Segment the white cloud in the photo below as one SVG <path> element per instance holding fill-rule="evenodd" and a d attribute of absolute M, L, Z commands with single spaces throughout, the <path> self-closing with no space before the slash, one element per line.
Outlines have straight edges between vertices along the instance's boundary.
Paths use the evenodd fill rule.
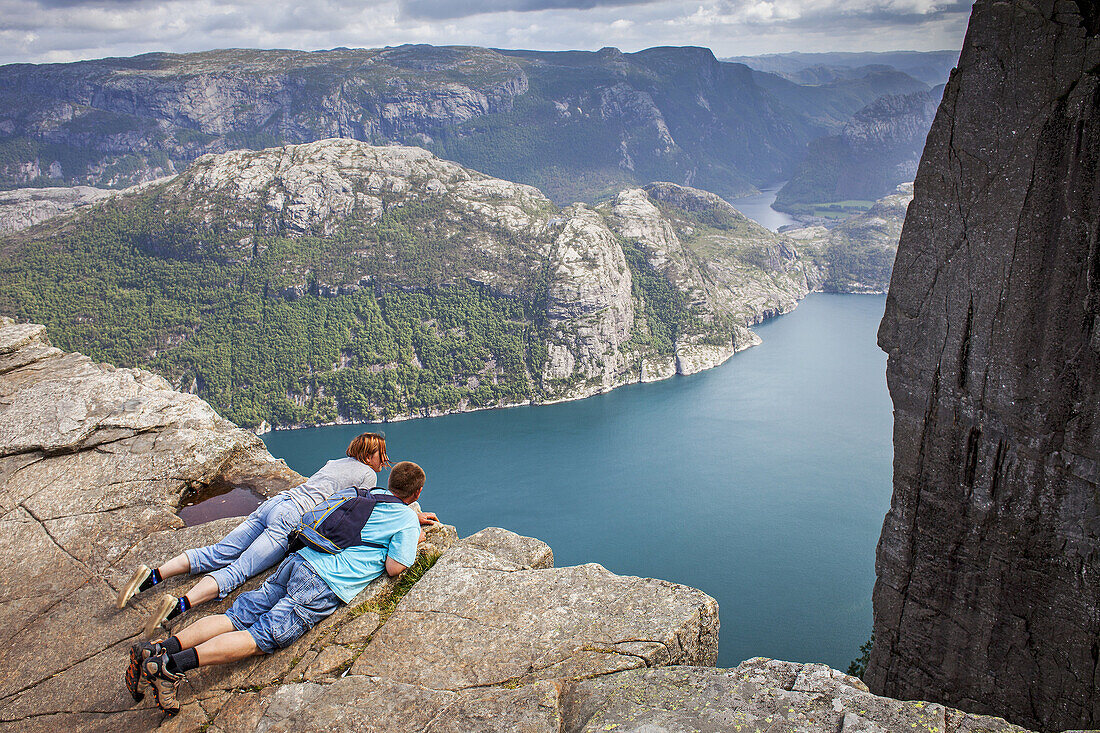
<path fill-rule="evenodd" d="M 323 0 L 309 4 L 280 0 L 89 0 L 0 0 L 0 63 L 60 61 L 159 51 L 186 52 L 228 47 L 250 47 L 316 49 L 339 46 L 368 47 L 414 43 L 526 47 L 549 50 L 594 49 L 615 44 L 627 52 L 658 45 L 705 45 L 720 56 L 788 51 L 870 50 L 959 48 L 969 8 L 939 0 L 555 0 L 509 0 L 507 7 L 524 9 L 485 13 L 489 0 L 446 0 L 471 11 L 463 16 L 452 10 L 443 22 L 407 14 L 404 0 Z"/>

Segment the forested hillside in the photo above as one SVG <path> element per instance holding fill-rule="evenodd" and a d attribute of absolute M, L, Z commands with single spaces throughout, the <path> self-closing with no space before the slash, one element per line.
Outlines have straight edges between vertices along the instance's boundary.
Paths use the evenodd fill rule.
<path fill-rule="evenodd" d="M 830 228 L 819 225 L 785 230 L 785 234 L 792 239 L 802 255 L 819 266 L 822 272 L 821 289 L 827 292 L 863 292 L 868 293 L 887 292 L 899 241 L 908 206 L 914 197 L 912 183 L 899 185 L 897 191 L 874 202 L 867 211 L 850 217 Z"/>
<path fill-rule="evenodd" d="M 57 345 L 118 364 L 149 366 L 183 389 L 196 392 L 233 420 L 247 426 L 377 419 L 584 396 L 631 381 L 657 379 L 713 366 L 756 340 L 746 326 L 791 307 L 816 283 L 817 271 L 803 262 L 787 240 L 752 223 L 715 195 L 667 183 L 627 190 L 597 207 L 578 205 L 560 209 L 534 188 L 484 176 L 416 148 L 376 147 L 348 140 L 327 140 L 304 145 L 203 157 L 175 179 L 120 195 L 0 239 L 0 313 L 47 324 Z"/>

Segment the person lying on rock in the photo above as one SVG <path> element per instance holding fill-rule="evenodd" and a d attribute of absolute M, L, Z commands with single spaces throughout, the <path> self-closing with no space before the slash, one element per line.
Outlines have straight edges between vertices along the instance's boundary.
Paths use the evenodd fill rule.
<path fill-rule="evenodd" d="M 348 500 L 343 510 L 328 510 L 338 499 L 319 505 L 316 513 L 327 518 L 318 525 L 321 551 L 307 532 L 301 536 L 307 546 L 289 555 L 259 588 L 241 594 L 224 614 L 204 617 L 161 642 L 142 641 L 132 646 L 124 681 L 134 700 L 142 700 L 147 686 L 153 689 L 158 707 L 171 716 L 180 710 L 176 692 L 187 671 L 202 666 L 228 663 L 288 646 L 344 603 L 348 603 L 384 571 L 394 577 L 415 563 L 418 542 L 424 538 L 418 513 L 411 508 L 423 489 L 426 475 L 419 465 L 403 460 L 392 467 L 386 491 L 375 489 L 367 495 Z M 333 537 L 341 544 L 328 544 Z"/>
<path fill-rule="evenodd" d="M 289 542 L 288 537 L 297 527 L 302 516 L 337 492 L 351 487 L 372 488 L 377 485 L 377 471 L 389 465 L 384 434 L 367 432 L 355 437 L 347 447 L 346 458 L 331 460 L 302 484 L 268 499 L 232 531 L 216 544 L 186 551 L 154 569 L 141 564 L 118 595 L 116 606 L 121 609 L 133 597 L 176 575 L 209 573 L 179 598 L 169 594 L 163 595 L 145 626 L 146 636 L 152 636 L 159 626 L 185 612 L 193 606 L 217 597 L 224 598 L 248 579 L 272 567 L 287 554 Z M 421 513 L 417 504 L 414 508 L 424 525 L 437 519 L 433 513 Z"/>

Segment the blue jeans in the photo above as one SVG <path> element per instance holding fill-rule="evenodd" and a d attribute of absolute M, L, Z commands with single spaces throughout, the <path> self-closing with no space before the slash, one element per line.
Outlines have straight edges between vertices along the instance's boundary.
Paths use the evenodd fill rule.
<path fill-rule="evenodd" d="M 267 500 L 217 544 L 185 551 L 190 567 L 190 574 L 209 573 L 217 584 L 220 598 L 224 598 L 251 577 L 271 567 L 286 555 L 289 543 L 288 535 L 297 528 L 302 512 L 290 498 L 280 495 Z"/>
<path fill-rule="evenodd" d="M 235 629 L 248 631 L 259 649 L 270 654 L 278 648 L 286 647 L 336 610 L 341 601 L 325 582 L 297 552 L 286 558 L 276 571 L 270 575 L 260 587 L 240 595 L 226 613 Z"/>

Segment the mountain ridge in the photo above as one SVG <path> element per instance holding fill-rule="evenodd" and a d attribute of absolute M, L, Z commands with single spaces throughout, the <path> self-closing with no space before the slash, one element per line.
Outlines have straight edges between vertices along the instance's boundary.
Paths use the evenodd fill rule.
<path fill-rule="evenodd" d="M 150 366 L 169 376 L 179 388 L 199 393 L 241 424 L 252 426 L 371 420 L 583 397 L 632 381 L 647 381 L 708 368 L 758 340 L 748 326 L 789 309 L 817 284 L 818 268 L 803 261 L 787 240 L 753 223 L 715 195 L 666 183 L 622 191 L 603 205 L 556 207 L 536 189 L 483 175 L 414 147 L 375 147 L 343 138 L 259 151 L 237 151 L 199 159 L 187 172 L 0 239 L 0 310 L 20 318 L 47 320 L 59 342 L 120 364 Z"/>
<path fill-rule="evenodd" d="M 708 48 L 661 47 L 625 54 L 613 48 L 595 52 L 541 52 L 419 45 L 372 49 L 337 49 L 315 52 L 237 49 L 186 54 L 163 54 L 47 65 L 6 65 L 0 70 L 0 186 L 76 184 L 118 187 L 176 172 L 203 154 L 344 136 L 375 144 L 393 142 L 418 146 L 495 176 L 537 186 L 559 204 L 596 200 L 624 187 L 661 179 L 713 191 L 727 198 L 754 191 L 754 184 L 780 180 L 793 170 L 807 141 L 842 125 L 843 119 L 881 93 L 906 91 L 921 83 L 897 73 L 873 83 L 838 81 L 836 98 L 808 109 L 780 99 L 760 84 L 761 76 L 744 65 L 719 62 Z M 833 93 L 805 87 L 816 98 Z M 791 84 L 775 76 L 772 84 Z"/>

